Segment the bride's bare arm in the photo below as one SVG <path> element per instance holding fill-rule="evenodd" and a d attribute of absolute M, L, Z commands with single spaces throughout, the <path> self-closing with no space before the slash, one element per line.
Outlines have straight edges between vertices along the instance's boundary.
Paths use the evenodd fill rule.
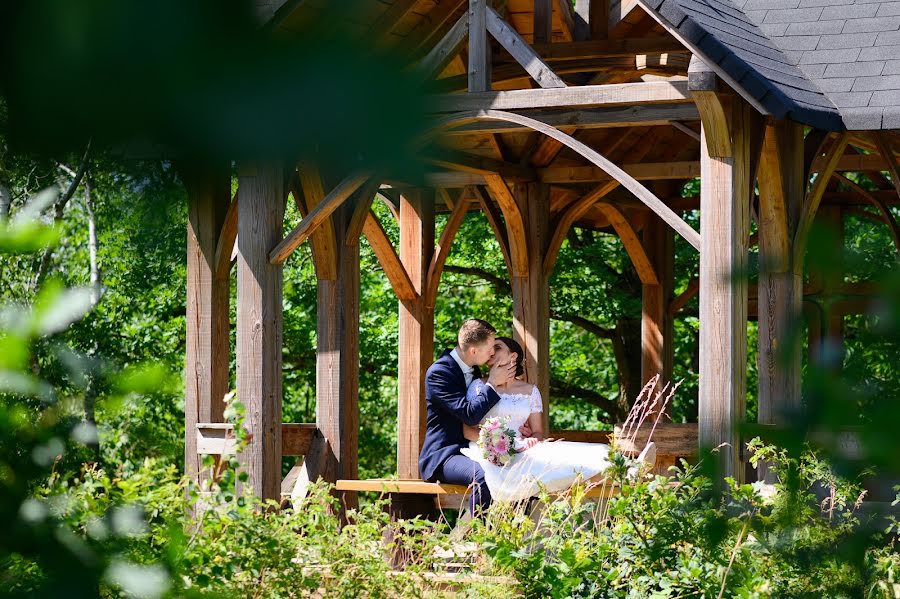
<path fill-rule="evenodd" d="M 477 442 L 479 438 L 479 431 L 478 427 L 468 425 L 463 423 L 463 434 L 466 439 L 470 441 Z"/>
<path fill-rule="evenodd" d="M 542 429 L 542 423 L 541 412 L 529 414 L 528 423 L 530 427 L 532 432 L 531 437 L 535 438 L 539 440 L 544 440 L 544 433 Z"/>

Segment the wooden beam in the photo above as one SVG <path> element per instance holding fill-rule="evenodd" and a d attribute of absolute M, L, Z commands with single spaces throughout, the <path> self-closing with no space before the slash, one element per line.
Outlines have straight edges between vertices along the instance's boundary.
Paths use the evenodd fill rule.
<path fill-rule="evenodd" d="M 466 4 L 466 0 L 449 0 L 441 2 L 425 15 L 421 21 L 418 27 L 411 31 L 404 44 L 407 47 L 414 51 L 418 50 L 425 45 L 444 29 L 454 15 Z"/>
<path fill-rule="evenodd" d="M 496 174 L 508 179 L 519 182 L 536 180 L 536 174 L 532 169 L 516 164 L 490 158 L 489 157 L 442 149 L 441 151 L 426 152 L 422 158 L 425 162 L 453 170 L 457 170 L 477 174 Z"/>
<path fill-rule="evenodd" d="M 215 252 L 216 277 L 227 277 L 230 273 L 232 262 L 232 254 L 234 253 L 237 234 L 237 193 L 235 193 L 229 205 L 218 239 Z"/>
<path fill-rule="evenodd" d="M 750 162 L 749 132 L 751 107 L 735 98 L 730 131 L 720 128 L 718 109 L 707 110 L 709 103 L 700 104 L 703 141 L 701 145 L 701 225 L 700 274 L 700 379 L 699 402 L 700 446 L 706 450 L 717 449 L 718 481 L 723 475 L 742 479 L 743 470 L 740 465 L 740 441 L 737 429 L 744 412 L 747 345 L 747 276 L 750 188 L 749 174 Z"/>
<path fill-rule="evenodd" d="M 673 231 L 660 219 L 651 213 L 643 229 L 642 236 L 642 245 L 656 275 L 657 283 L 642 283 L 641 354 L 641 381 L 644 385 L 654 376 L 659 375 L 662 382 L 672 381 L 673 353 L 674 340 L 673 319 L 668 310 L 674 279 Z"/>
<path fill-rule="evenodd" d="M 487 29 L 501 45 L 538 84 L 542 88 L 564 88 L 566 85 L 515 30 L 507 23 L 492 9 L 487 7 Z M 551 0 L 536 0 L 534 1 L 549 4 Z M 537 20 L 537 12 L 534 16 Z"/>
<path fill-rule="evenodd" d="M 796 232 L 794 233 L 793 246 L 793 263 L 798 266 L 803 264 L 804 257 L 808 235 L 823 195 L 828 185 L 848 142 L 848 135 L 842 132 L 833 143 L 822 165 L 818 175 L 806 195 L 800 214 Z"/>
<path fill-rule="evenodd" d="M 233 455 L 236 443 L 232 424 L 219 422 L 202 422 L 195 425 L 195 434 L 197 451 L 198 455 Z M 282 431 L 282 455 L 287 457 L 307 455 L 318 426 L 314 423 L 284 423 L 281 425 Z"/>
<path fill-rule="evenodd" d="M 409 275 L 398 257 L 390 240 L 374 212 L 370 211 L 364 225 L 363 231 L 398 299 L 402 301 L 415 300 L 418 296 Z"/>
<path fill-rule="evenodd" d="M 523 239 L 517 241 L 515 236 L 510 235 L 512 256 L 525 256 L 526 267 L 524 271 L 514 272 L 511 282 L 513 302 L 513 337 L 522 347 L 525 354 L 525 379 L 538 387 L 543 401 L 543 430 L 549 431 L 549 388 L 550 374 L 549 351 L 549 279 L 543 275 L 543 263 L 550 236 L 549 223 L 549 186 L 543 183 L 516 184 L 513 188 L 513 196 L 524 226 Z M 523 243 L 522 247 L 517 248 L 515 243 Z"/>
<path fill-rule="evenodd" d="M 217 169 L 201 169 L 190 167 L 180 169 L 188 194 L 186 322 L 185 375 L 185 474 L 198 483 L 201 477 L 194 428 L 197 422 L 223 421 L 224 397 L 229 388 L 229 371 L 230 357 L 229 324 L 230 284 L 229 270 L 221 271 L 216 255 L 217 246 L 227 234 L 228 215 L 235 203 L 230 202 L 230 173 L 226 163 Z"/>
<path fill-rule="evenodd" d="M 900 252 L 900 230 L 892 212 L 886 204 L 855 182 L 841 174 L 837 173 L 833 173 L 833 177 L 840 181 L 846 186 L 851 189 L 865 199 L 877 209 L 880 215 L 880 221 L 887 225 L 894 243 L 896 249 Z"/>
<path fill-rule="evenodd" d="M 468 66 L 469 92 L 485 92 L 491 89 L 491 50 L 488 37 L 487 24 L 487 12 L 489 0 L 469 0 L 469 41 Z"/>
<path fill-rule="evenodd" d="M 607 218 L 622 242 L 625 249 L 631 260 L 640 280 L 643 285 L 658 285 L 659 281 L 653 265 L 648 257 L 640 240 L 631 225 L 622 213 L 614 205 L 607 202 L 600 202 L 595 205 Z"/>
<path fill-rule="evenodd" d="M 512 268 L 512 276 L 524 276 L 528 269 L 527 244 L 525 234 L 525 227 L 520 208 L 510 190 L 500 175 L 485 175 L 485 182 L 492 196 L 499 206 L 504 217 L 509 245 Z"/>
<path fill-rule="evenodd" d="M 429 100 L 429 108 L 436 112 L 455 112 L 485 109 L 506 110 L 552 108 L 565 108 L 579 106 L 630 105 L 668 103 L 687 103 L 692 101 L 688 91 L 686 81 L 663 81 L 659 82 L 624 83 L 620 84 L 569 87 L 557 89 L 547 89 L 475 92 L 463 95 L 439 95 Z"/>
<path fill-rule="evenodd" d="M 681 162 L 644 163 L 622 164 L 621 170 L 636 180 L 666 180 L 670 179 L 679 180 L 690 179 L 700 176 L 700 161 L 683 161 Z M 565 167 L 549 167 L 538 169 L 538 177 L 540 181 L 553 184 L 570 183 L 601 182 L 613 179 L 607 172 L 597 166 L 567 166 Z"/>
<path fill-rule="evenodd" d="M 688 87 L 694 100 L 703 116 L 703 124 L 707 132 L 705 143 L 715 145 L 709 149 L 710 156 L 719 157 L 729 157 L 731 150 L 731 134 L 729 120 L 726 116 L 722 98 L 717 92 L 717 77 L 701 59 L 695 55 L 691 58 L 691 62 L 688 70 Z"/>
<path fill-rule="evenodd" d="M 281 471 L 282 327 L 282 271 L 280 266 L 271 264 L 268 258 L 269 251 L 282 237 L 284 198 L 282 166 L 278 163 L 239 164 L 237 299 L 237 353 L 236 357 L 237 379 L 237 392 L 247 409 L 246 427 L 253 438 L 243 457 L 244 467 L 249 476 L 248 483 L 259 498 L 278 499 L 280 495 Z"/>
<path fill-rule="evenodd" d="M 671 126 L 676 129 L 683 133 L 695 141 L 699 143 L 701 140 L 700 133 L 680 122 L 676 121 L 671 121 Z"/>
<path fill-rule="evenodd" d="M 600 199 L 619 186 L 619 181 L 612 180 L 600 184 L 565 209 L 555 220 L 552 231 L 552 235 L 544 258 L 543 269 L 543 276 L 549 278 L 552 272 L 562 244 L 566 237 L 571 226 L 592 206 Z"/>
<path fill-rule="evenodd" d="M 274 264 L 282 264 L 299 245 L 303 243 L 323 222 L 367 180 L 371 177 L 371 173 L 355 173 L 346 178 L 316 205 L 294 230 L 274 247 L 270 253 L 270 261 Z M 305 167 L 301 171 L 301 179 L 303 179 Z M 309 202 L 309 192 L 305 190 L 307 198 Z"/>
<path fill-rule="evenodd" d="M 560 23 L 562 38 L 564 42 L 572 42 L 575 38 L 576 25 L 575 24 L 573 7 L 570 0 L 553 0 L 553 7 Z"/>
<path fill-rule="evenodd" d="M 378 18 L 372 26 L 371 29 L 375 34 L 378 41 L 382 43 L 389 39 L 392 31 L 399 23 L 411 13 L 417 4 L 419 0 L 395 0 Z"/>
<path fill-rule="evenodd" d="M 334 211 L 326 225 L 334 229 L 336 238 L 347 241 L 338 244 L 335 259 L 336 278 L 332 280 L 317 279 L 316 403 L 316 423 L 326 441 L 320 467 L 317 472 L 325 481 L 332 483 L 341 478 L 357 478 L 359 414 L 358 401 L 359 355 L 360 260 L 358 238 L 347 234 L 353 218 L 354 206 L 350 203 L 345 203 Z M 353 495 L 342 497 L 341 507 L 349 509 L 355 507 L 356 499 Z"/>
<path fill-rule="evenodd" d="M 596 166 L 603 169 L 658 215 L 696 249 L 700 248 L 700 235 L 657 197 L 626 173 L 619 167 L 585 144 L 553 128 L 522 115 L 501 111 L 490 110 L 466 113 L 444 120 L 440 127 L 450 127 L 472 121 L 487 120 L 498 120 L 519 123 L 560 141 Z"/>
<path fill-rule="evenodd" d="M 505 225 L 502 220 L 502 214 L 492 200 L 488 193 L 479 187 L 474 187 L 474 191 L 484 215 L 492 229 L 500 247 L 507 268 L 507 272 L 512 272 L 512 261 L 510 256 L 509 239 Z"/>
<path fill-rule="evenodd" d="M 667 125 L 676 120 L 692 121 L 699 120 L 699 112 L 694 104 L 666 104 L 604 107 L 575 110 L 551 111 L 529 111 L 525 115 L 549 126 L 561 128 L 574 127 L 581 129 L 616 128 L 662 125 Z M 521 132 L 530 130 L 526 127 L 512 123 L 496 121 L 492 122 L 476 122 L 445 131 L 443 135 L 453 136 L 458 135 Z"/>
<path fill-rule="evenodd" d="M 325 186 L 317 165 L 311 164 L 301 165 L 296 176 L 290 178 L 291 192 L 295 200 L 295 204 L 303 219 L 307 218 L 311 211 L 321 204 L 326 197 Z M 310 239 L 311 251 L 317 278 L 323 280 L 334 280 L 337 275 L 336 267 L 337 241 L 334 228 L 329 221 L 323 226 L 319 226 L 312 233 Z"/>
<path fill-rule="evenodd" d="M 434 199 L 428 192 L 415 190 L 401 195 L 400 214 L 400 259 L 410 278 L 417 296 L 416 301 L 405 301 L 400 304 L 398 345 L 399 351 L 398 379 L 404 383 L 399 385 L 398 406 L 398 477 L 403 478 L 419 478 L 418 458 L 425 431 L 424 383 L 426 370 L 433 360 L 433 341 L 434 319 L 433 312 L 428 309 L 424 300 L 427 274 L 434 250 Z"/>
<path fill-rule="evenodd" d="M 533 34 L 535 42 L 542 43 L 547 43 L 551 41 L 552 35 L 552 10 L 553 4 L 552 0 L 534 0 L 533 23 Z"/>
<path fill-rule="evenodd" d="M 362 234 L 365 222 L 370 214 L 372 204 L 380 187 L 381 183 L 376 179 L 371 179 L 356 192 L 355 197 L 352 201 L 352 216 L 350 221 L 346 228 L 346 238 L 342 241 L 347 245 L 354 245 L 359 243 L 359 239 Z"/>
<path fill-rule="evenodd" d="M 540 56 L 549 61 L 583 59 L 600 59 L 612 57 L 632 57 L 639 54 L 681 53 L 685 52 L 685 47 L 675 40 L 668 37 L 653 38 L 597 39 L 590 41 L 560 42 L 546 44 L 534 43 L 533 48 Z"/>
<path fill-rule="evenodd" d="M 759 268 L 757 314 L 758 326 L 758 423 L 763 424 L 785 424 L 790 415 L 801 407 L 801 347 L 796 328 L 801 320 L 803 265 L 793 262 L 792 240 L 805 192 L 805 181 L 803 177 L 803 126 L 790 121 L 779 121 L 766 127 L 758 177 L 760 195 L 759 224 Z M 759 466 L 760 480 L 773 480 L 767 463 Z"/>
<path fill-rule="evenodd" d="M 448 256 L 453 241 L 468 211 L 469 203 L 468 199 L 460 198 L 453 209 L 442 231 L 426 275 L 426 288 L 424 300 L 427 308 L 433 311 L 436 301 L 437 293 L 444 265 Z"/>
<path fill-rule="evenodd" d="M 465 12 L 439 42 L 420 62 L 416 67 L 416 71 L 422 79 L 429 79 L 438 75 L 462 49 L 469 34 L 468 12 Z"/>

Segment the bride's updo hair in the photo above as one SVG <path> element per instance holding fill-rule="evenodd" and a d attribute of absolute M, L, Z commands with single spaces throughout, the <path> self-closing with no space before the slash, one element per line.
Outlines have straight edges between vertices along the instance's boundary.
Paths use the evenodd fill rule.
<path fill-rule="evenodd" d="M 520 344 L 511 338 L 505 337 L 496 337 L 496 341 L 504 343 L 511 352 L 516 354 L 517 356 L 515 364 L 516 368 L 515 376 L 520 378 L 524 373 L 524 352 Z"/>

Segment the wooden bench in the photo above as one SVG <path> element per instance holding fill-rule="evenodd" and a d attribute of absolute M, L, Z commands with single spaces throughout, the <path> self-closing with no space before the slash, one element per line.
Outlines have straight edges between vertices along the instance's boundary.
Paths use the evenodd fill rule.
<path fill-rule="evenodd" d="M 440 509 L 459 509 L 464 506 L 469 490 L 468 486 L 443 483 L 434 483 L 413 479 L 375 478 L 360 480 L 337 480 L 335 489 L 339 491 L 374 492 L 391 495 L 392 503 L 398 503 L 393 511 L 406 518 L 407 511 L 420 512 L 429 507 Z M 607 498 L 618 494 L 618 487 L 611 484 L 592 484 L 585 492 L 585 497 L 596 499 Z"/>

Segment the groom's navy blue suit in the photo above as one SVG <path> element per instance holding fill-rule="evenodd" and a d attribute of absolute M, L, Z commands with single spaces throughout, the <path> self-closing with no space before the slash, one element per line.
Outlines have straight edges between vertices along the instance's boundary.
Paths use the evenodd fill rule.
<path fill-rule="evenodd" d="M 476 426 L 501 398 L 491 386 L 483 386 L 478 394 L 468 399 L 464 374 L 448 349 L 426 372 L 425 393 L 427 413 L 425 440 L 419 458 L 420 473 L 424 480 L 468 485 L 474 483 L 476 487 L 472 494 L 472 509 L 476 504 L 484 508 L 491 502 L 482 467 L 459 452 L 470 443 L 463 436 L 463 423 Z M 473 376 L 480 377 L 477 367 Z"/>

